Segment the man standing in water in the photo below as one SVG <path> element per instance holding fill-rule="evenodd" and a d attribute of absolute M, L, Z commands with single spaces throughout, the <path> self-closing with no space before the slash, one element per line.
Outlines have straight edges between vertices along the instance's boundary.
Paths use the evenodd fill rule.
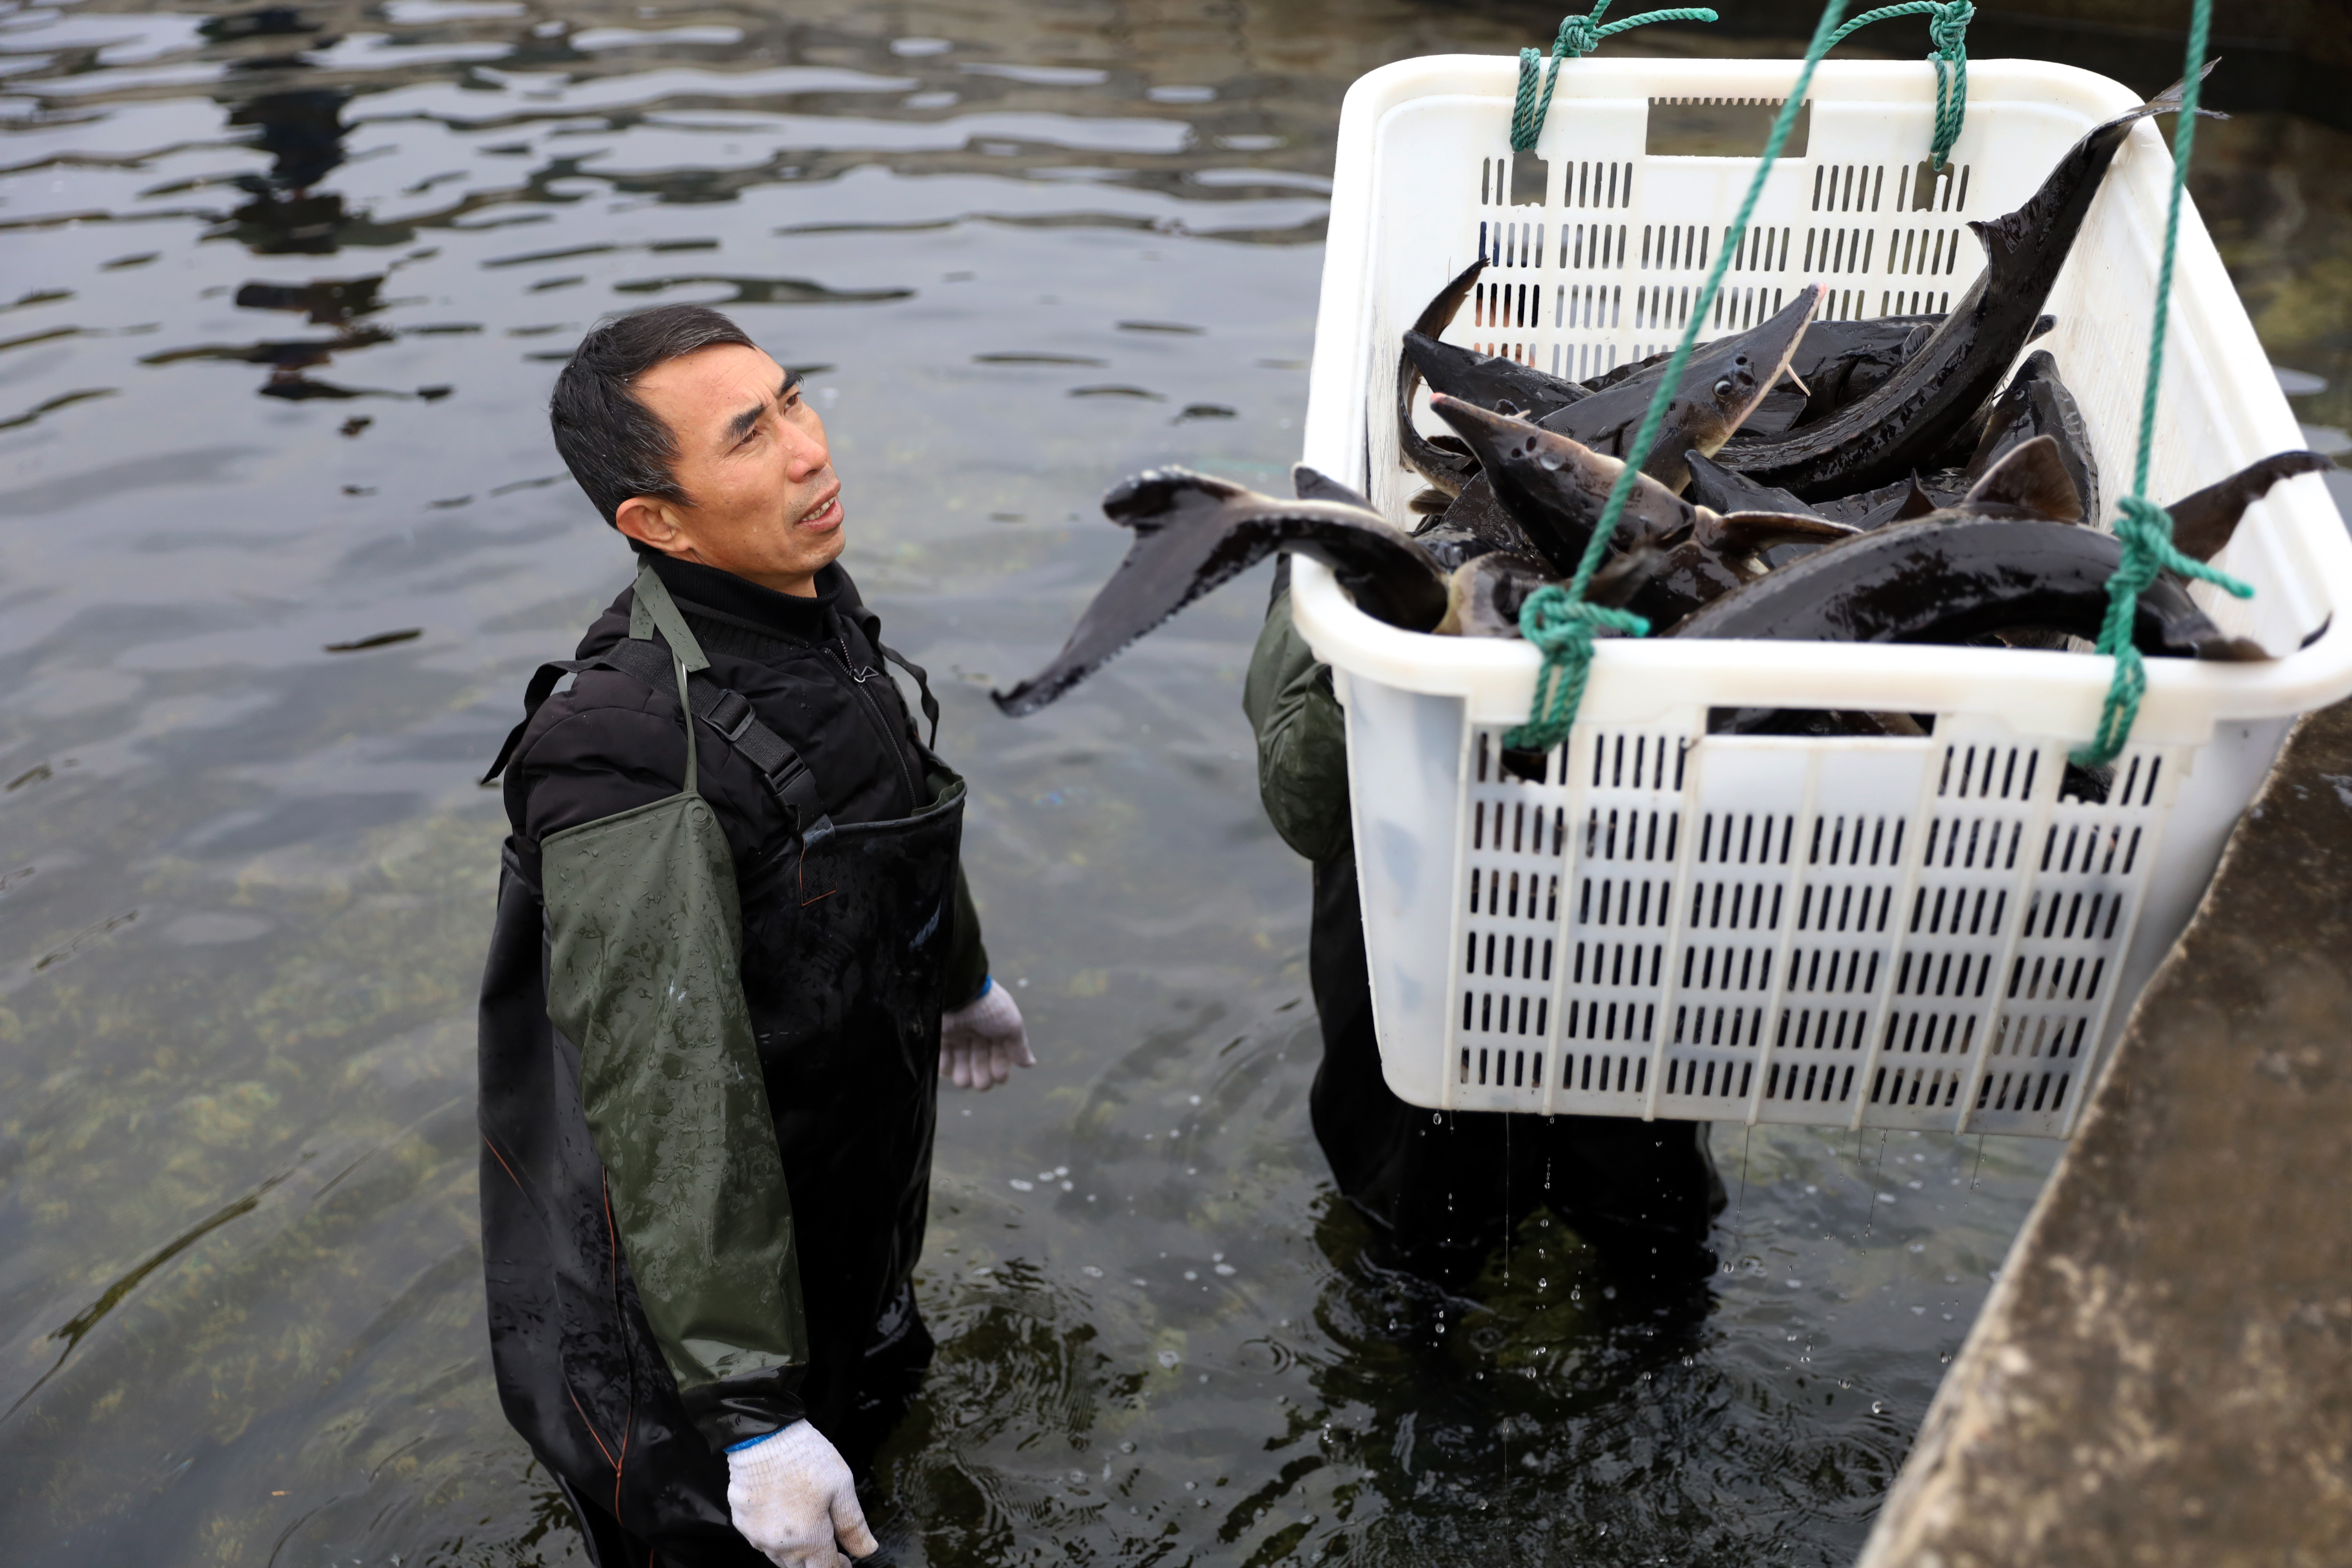
<path fill-rule="evenodd" d="M 1350 820 L 1344 713 L 1332 691 L 1331 674 L 1292 626 L 1286 557 L 1244 684 L 1244 707 L 1256 735 L 1262 802 L 1280 837 L 1314 865 L 1309 973 L 1325 1048 L 1310 1093 L 1310 1120 L 1341 1193 L 1392 1240 L 1408 1267 L 1455 1285 L 1475 1274 L 1486 1257 L 1536 1206 L 1547 1206 L 1600 1254 L 1604 1266 L 1642 1301 L 1683 1300 L 1714 1268 L 1706 1236 L 1726 1198 L 1708 1152 L 1706 1124 L 1585 1116 L 1540 1117 L 1491 1112 L 1433 1113 L 1399 1100 L 1384 1082 L 1374 1026 Z"/>
<path fill-rule="evenodd" d="M 573 661 L 542 668 L 499 762 L 510 826 L 481 1011 L 482 1207 L 492 1352 L 505 1412 L 568 1493 L 600 1568 L 837 1562 L 875 1551 L 852 1481 L 904 1410 L 932 1352 L 909 1285 L 925 1226 L 938 1078 L 984 1089 L 1033 1062 L 1017 1007 L 992 982 L 957 857 L 964 786 L 919 736 L 885 661 L 908 671 L 935 728 L 938 710 L 921 674 L 888 648 L 844 568 L 844 493 L 802 384 L 715 310 L 691 306 L 650 310 L 594 327 L 559 376 L 551 408 L 555 443 L 583 490 L 636 552 L 639 576 L 585 633 Z"/>

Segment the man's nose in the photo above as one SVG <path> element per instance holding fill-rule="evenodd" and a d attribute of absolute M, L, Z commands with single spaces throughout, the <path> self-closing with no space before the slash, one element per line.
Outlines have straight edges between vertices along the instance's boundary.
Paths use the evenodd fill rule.
<path fill-rule="evenodd" d="M 830 459 L 826 442 L 821 437 L 811 433 L 791 420 L 785 420 L 782 422 L 784 434 L 783 445 L 788 476 L 793 482 L 799 482 L 822 470 Z"/>

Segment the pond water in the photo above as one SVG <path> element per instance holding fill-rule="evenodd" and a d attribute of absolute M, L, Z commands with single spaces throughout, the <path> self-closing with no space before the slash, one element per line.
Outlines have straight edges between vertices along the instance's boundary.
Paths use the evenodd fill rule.
<path fill-rule="evenodd" d="M 1171 459 L 1274 489 L 1297 449 L 1336 111 L 1348 80 L 1392 58 L 1548 40 L 1553 18 L 1377 0 L 1345 15 L 1266 0 L 792 6 L 404 0 L 236 12 L 124 5 L 0 5 L 0 1513 L 20 1563 L 562 1563 L 582 1557 L 564 1504 L 500 1416 L 488 1368 L 477 1239 L 472 1009 L 504 821 L 475 777 L 513 718 L 523 680 L 627 580 L 625 554 L 560 471 L 542 415 L 553 367 L 599 313 L 667 300 L 719 303 L 812 383 L 845 480 L 852 570 L 944 699 L 943 748 L 974 783 L 967 852 L 1000 977 L 1016 986 L 1043 1065 L 1001 1093 L 946 1097 L 922 1298 L 942 1348 L 920 1405 L 883 1454 L 875 1521 L 896 1563 L 1842 1563 L 1851 1558 L 2055 1152 L 2034 1142 L 1717 1128 L 1713 1146 L 1731 1193 L 1709 1310 L 1665 1322 L 1624 1303 L 1566 1231 L 1536 1215 L 1477 1282 L 1445 1299 L 1381 1267 L 1364 1223 L 1333 1195 L 1305 1114 L 1318 1046 L 1306 978 L 1307 875 L 1262 818 L 1237 688 L 1265 597 L 1259 576 L 1213 599 L 1034 721 L 1003 721 L 984 692 L 1043 664 L 1125 544 L 1092 502 L 1118 477 Z M 2347 381 L 2345 138 L 2311 122 L 2256 113 L 2210 133 L 2200 192 L 2314 423 L 2347 425 Z M 1612 47 L 1794 53 L 1793 44 L 1655 35 Z"/>

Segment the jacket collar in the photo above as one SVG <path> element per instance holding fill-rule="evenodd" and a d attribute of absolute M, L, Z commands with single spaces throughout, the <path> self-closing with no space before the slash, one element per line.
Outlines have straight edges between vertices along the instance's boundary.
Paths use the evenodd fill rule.
<path fill-rule="evenodd" d="M 784 595 L 714 567 L 654 554 L 652 567 L 683 609 L 691 614 L 805 643 L 820 643 L 833 637 L 833 615 L 845 587 L 845 575 L 837 563 L 829 563 L 815 575 L 814 597 Z"/>

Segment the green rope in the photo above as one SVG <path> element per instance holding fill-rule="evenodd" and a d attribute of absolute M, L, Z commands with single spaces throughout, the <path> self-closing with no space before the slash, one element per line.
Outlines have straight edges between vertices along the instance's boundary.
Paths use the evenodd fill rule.
<path fill-rule="evenodd" d="M 1942 171 L 1964 125 L 1967 91 L 1966 29 L 1975 12 L 1970 0 L 1907 0 L 1904 3 L 1879 7 L 1856 17 L 1841 27 L 1832 40 L 1833 47 L 1859 29 L 1873 23 L 1904 16 L 1923 15 L 1930 16 L 1929 34 L 1937 52 L 1929 57 L 1937 68 L 1937 103 L 1930 152 L 1934 168 Z"/>
<path fill-rule="evenodd" d="M 1800 71 L 1775 120 L 1749 187 L 1691 310 L 1684 334 L 1665 369 L 1577 570 L 1565 589 L 1554 584 L 1529 596 L 1519 616 L 1522 635 L 1545 654 L 1537 690 L 1545 707 L 1507 735 L 1506 743 L 1515 749 L 1547 752 L 1564 742 L 1581 700 L 1596 632 L 1604 628 L 1643 636 L 1648 628 L 1639 618 L 1586 605 L 1583 601 L 1657 437 L 1713 300 L 1806 96 L 1814 69 L 1832 45 L 1845 0 L 1828 0 Z"/>
<path fill-rule="evenodd" d="M 2242 599 L 2252 596 L 2252 587 L 2179 552 L 2172 542 L 2172 520 L 2168 510 L 2147 499 L 2181 206 L 2193 143 L 2210 26 L 2210 0 L 2194 0 L 2188 38 L 2181 100 L 2173 142 L 2174 166 L 2152 324 L 2148 367 L 2145 381 L 2132 495 L 2121 500 L 2114 531 L 2122 546 L 2122 558 L 2107 584 L 2109 602 L 2096 649 L 2116 660 L 2095 740 L 2072 754 L 2081 767 L 2104 766 L 2121 752 L 2135 723 L 2146 684 L 2145 663 L 2132 638 L 2138 595 L 2164 572 L 2202 579 Z"/>
<path fill-rule="evenodd" d="M 1601 19 L 1612 0 L 1597 0 L 1588 16 L 1564 16 L 1553 47 L 1549 73 L 1538 73 L 1542 58 L 1533 47 L 1520 50 L 1519 73 L 1510 133 L 1510 147 L 1516 154 L 1531 151 L 1548 115 L 1561 62 L 1591 54 L 1607 37 L 1643 25 L 1669 22 L 1715 22 L 1719 18 L 1714 10 L 1699 6 L 1651 11 L 1601 26 Z M 1536 81 L 1543 74 L 1539 99 Z"/>
<path fill-rule="evenodd" d="M 1581 702 L 1596 637 L 1604 629 L 1633 637 L 1647 636 L 1650 622 L 1637 615 L 1583 603 L 1557 583 L 1537 590 L 1523 605 L 1520 620 L 1523 636 L 1544 655 L 1528 723 L 1507 735 L 1507 745 L 1535 751 L 1548 751 L 1565 736 Z"/>

